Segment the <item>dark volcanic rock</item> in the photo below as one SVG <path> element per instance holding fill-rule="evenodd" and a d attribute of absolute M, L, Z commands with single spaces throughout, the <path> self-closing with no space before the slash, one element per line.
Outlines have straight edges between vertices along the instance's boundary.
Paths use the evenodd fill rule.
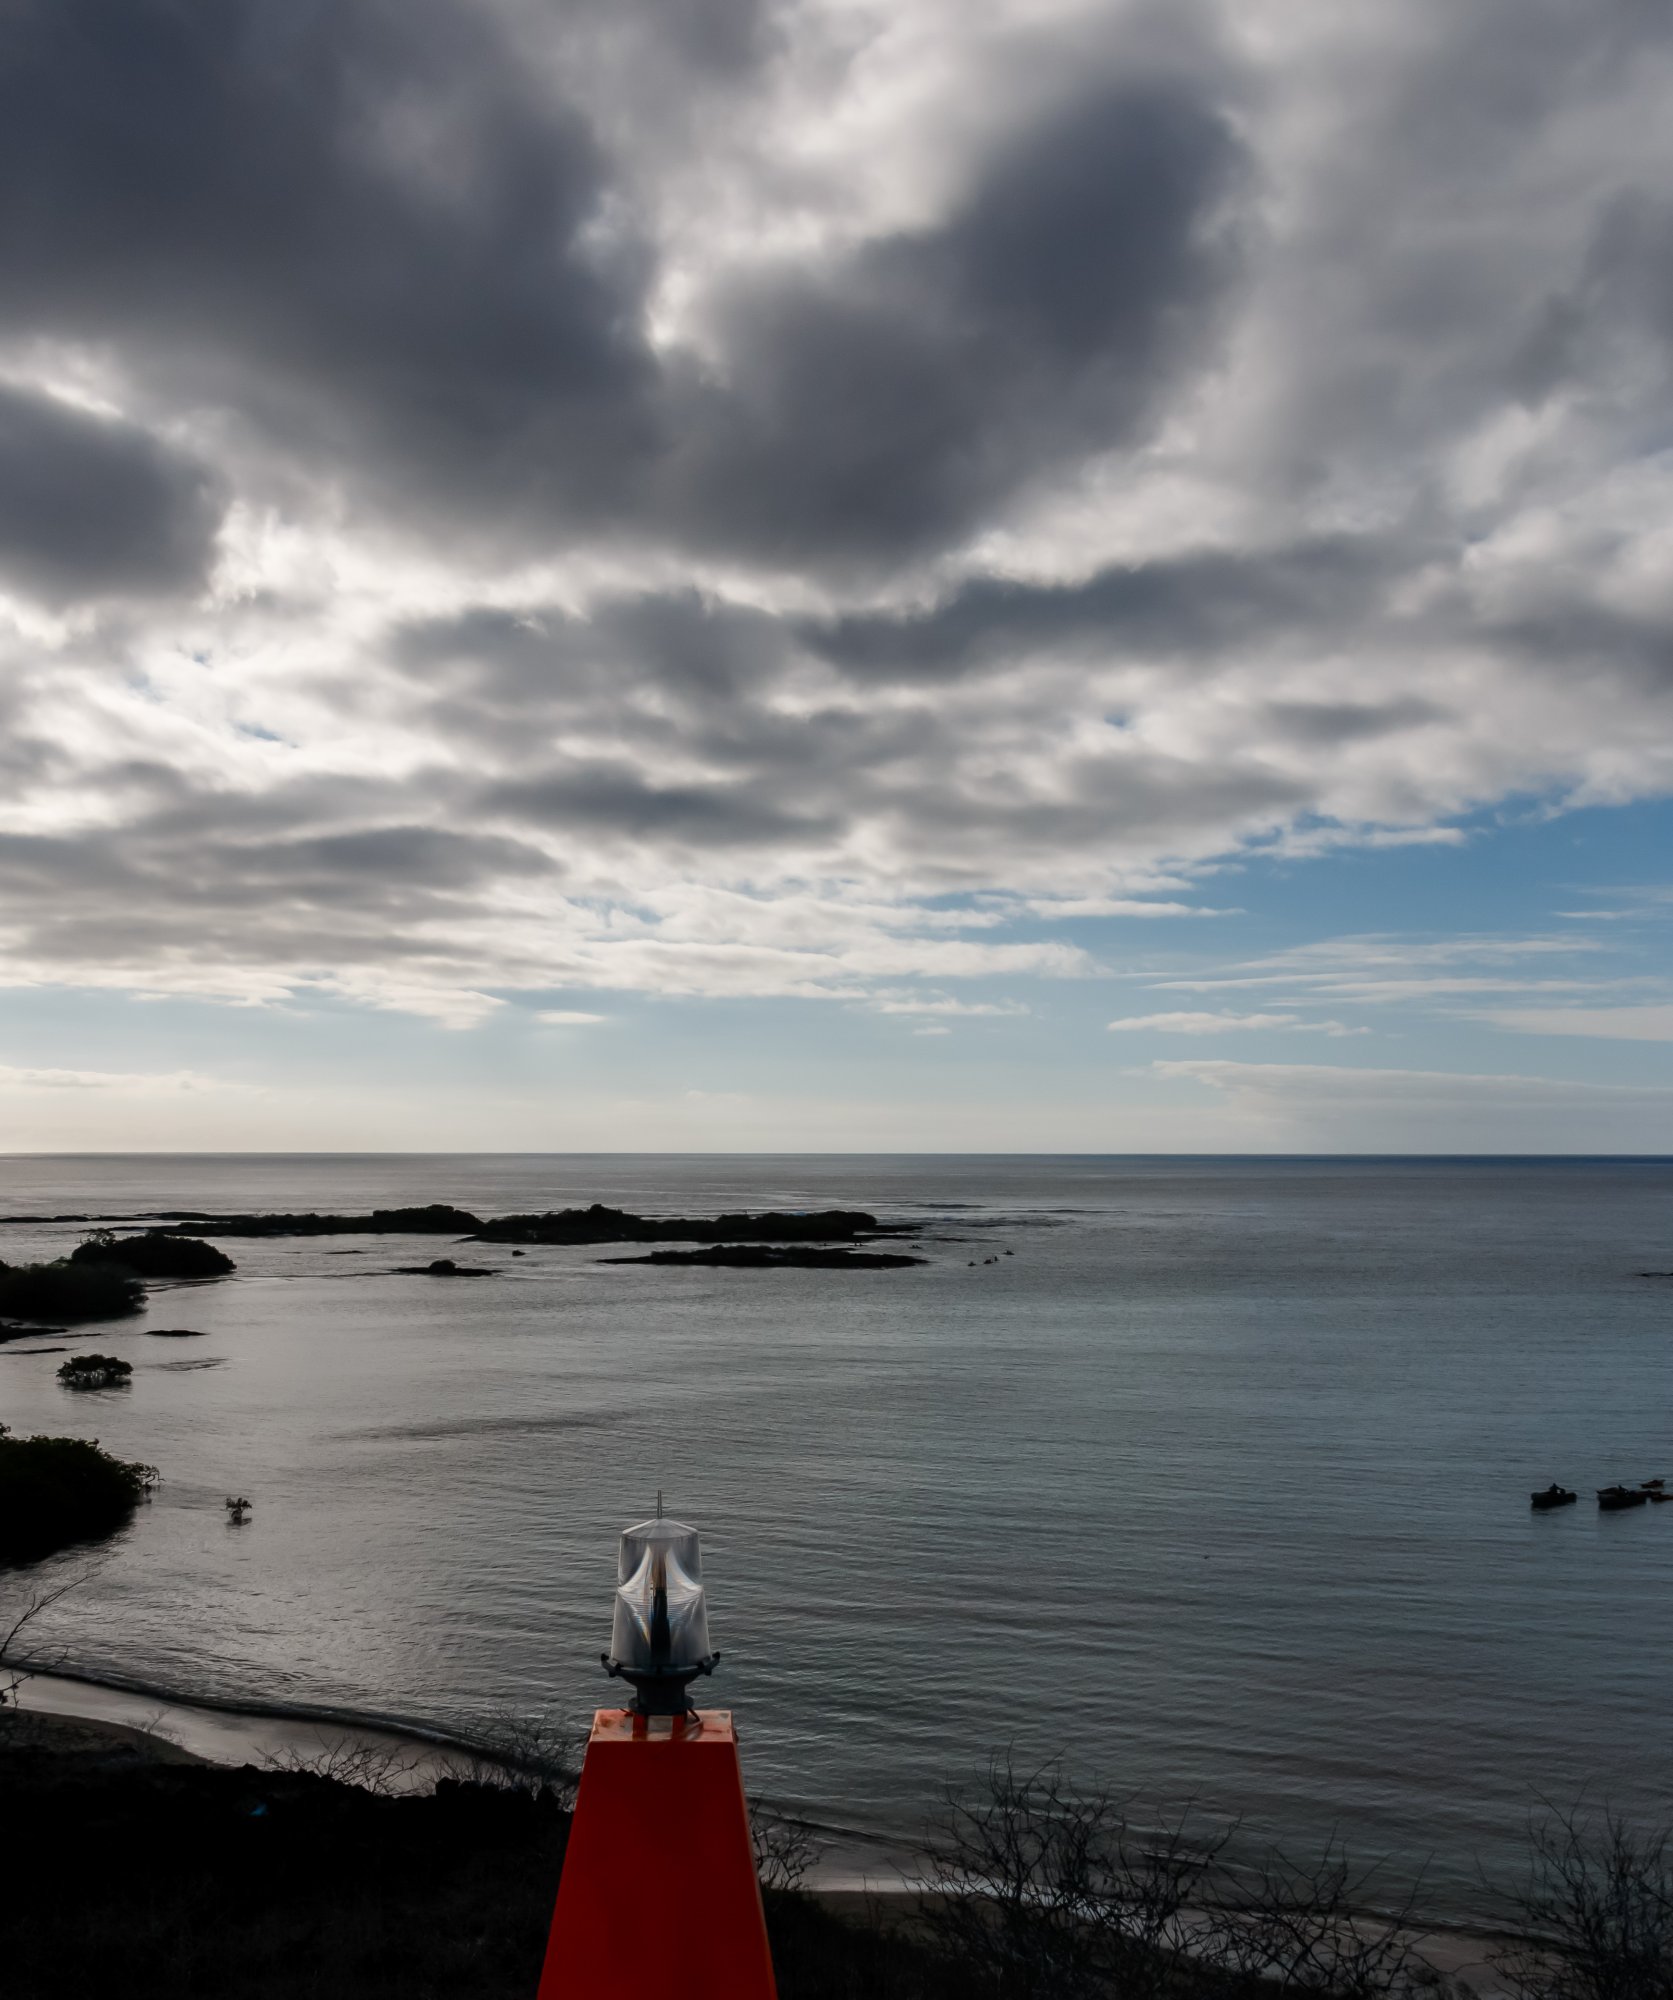
<path fill-rule="evenodd" d="M 586 1207 L 483 1219 L 445 1204 L 373 1211 L 368 1216 L 319 1213 L 235 1214 L 180 1214 L 147 1233 L 169 1239 L 220 1236 L 265 1237 L 403 1233 L 447 1233 L 482 1242 L 584 1246 L 603 1243 L 678 1242 L 721 1244 L 745 1238 L 774 1243 L 853 1243 L 864 1238 L 910 1233 L 910 1224 L 881 1224 L 871 1212 L 858 1211 L 728 1213 L 713 1217 L 646 1217 L 596 1203 Z"/>
<path fill-rule="evenodd" d="M 462 1266 L 451 1259 L 436 1259 L 427 1265 L 404 1267 L 395 1267 L 399 1275 L 425 1275 L 449 1278 L 475 1278 L 495 1275 L 491 1268 Z"/>
<path fill-rule="evenodd" d="M 163 1224 L 160 1231 L 174 1237 L 235 1236 L 248 1238 L 348 1234 L 464 1234 L 482 1228 L 481 1217 L 450 1205 L 438 1203 L 417 1207 L 373 1210 L 368 1216 L 312 1212 L 261 1214 L 184 1214 Z"/>
<path fill-rule="evenodd" d="M 147 1328 L 141 1330 L 150 1337 L 161 1338 L 194 1338 L 207 1337 L 202 1330 Z"/>
<path fill-rule="evenodd" d="M 712 1218 L 647 1218 L 596 1203 L 587 1208 L 502 1217 L 481 1226 L 476 1241 L 583 1245 L 611 1242 L 653 1242 L 678 1241 L 721 1244 L 744 1236 L 779 1243 L 850 1242 L 861 1236 L 890 1232 L 870 1213 L 855 1211 L 728 1213 Z"/>
<path fill-rule="evenodd" d="M 611 1264 L 692 1265 L 755 1268 L 883 1269 L 922 1265 L 928 1260 L 910 1255 L 849 1250 L 844 1248 L 765 1244 L 722 1244 L 698 1250 L 661 1250 L 640 1256 L 603 1259 L 599 1261 Z"/>
<path fill-rule="evenodd" d="M 102 1231 L 84 1241 L 69 1255 L 71 1265 L 113 1265 L 147 1278 L 207 1278 L 227 1275 L 237 1269 L 232 1259 L 212 1245 L 195 1238 L 152 1229 L 143 1235 L 121 1238 Z"/>

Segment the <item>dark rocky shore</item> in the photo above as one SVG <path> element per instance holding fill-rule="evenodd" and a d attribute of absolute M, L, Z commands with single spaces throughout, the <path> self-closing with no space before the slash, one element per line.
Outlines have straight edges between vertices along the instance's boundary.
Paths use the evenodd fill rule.
<path fill-rule="evenodd" d="M 638 1256 L 604 1258 L 601 1262 L 611 1264 L 687 1265 L 759 1268 L 885 1269 L 922 1265 L 928 1260 L 914 1255 L 872 1252 L 820 1246 L 757 1244 L 722 1244 L 696 1250 L 661 1250 Z"/>
<path fill-rule="evenodd" d="M 804 1243 L 841 1242 L 906 1233 L 906 1225 L 880 1223 L 875 1215 L 861 1211 L 728 1213 L 713 1217 L 647 1217 L 595 1203 L 588 1207 L 485 1218 L 445 1203 L 377 1210 L 362 1215 L 327 1213 L 220 1214 L 196 1211 L 174 1211 L 145 1218 L 154 1232 L 175 1237 L 273 1237 L 329 1235 L 440 1234 L 479 1242 L 581 1246 L 622 1242 L 676 1242 L 719 1243 L 746 1237 L 764 1241 Z"/>
<path fill-rule="evenodd" d="M 901 1268 L 926 1261 L 906 1254 L 858 1251 L 857 1245 L 917 1233 L 915 1224 L 881 1222 L 870 1212 L 853 1210 L 732 1212 L 710 1217 L 649 1217 L 595 1203 L 587 1207 L 485 1218 L 444 1202 L 355 1214 L 172 1211 L 141 1215 L 73 1218 L 98 1225 L 66 1258 L 15 1268 L 0 1260 L 0 1342 L 66 1325 L 133 1316 L 146 1305 L 146 1281 L 214 1279 L 235 1273 L 235 1261 L 206 1238 L 274 1239 L 323 1236 L 428 1235 L 512 1247 L 516 1256 L 529 1246 L 587 1246 L 617 1244 L 695 1244 L 706 1249 L 606 1262 L 690 1262 L 740 1268 Z M 398 1274 L 462 1279 L 495 1275 L 491 1269 L 438 1257 L 427 1264 L 396 1267 Z M 110 1224 L 146 1226 L 137 1234 L 117 1235 Z"/>
<path fill-rule="evenodd" d="M 481 2000 L 531 2000 L 538 1983 L 570 1821 L 562 1798 L 530 1783 L 443 1780 L 431 1796 L 384 1797 L 312 1772 L 230 1769 L 183 1761 L 178 1752 L 0 1708 L 0 1852 L 7 1856 L 5 1892 L 0 1898 L 0 1987 L 10 2000 L 65 2000 L 71 1995 L 120 1994 L 133 2000 Z M 810 1896 L 768 1890 L 765 1900 L 782 2000 L 954 2000 L 969 1990 L 917 1940 L 871 1920 L 853 1923 Z M 660 1968 L 646 1990 L 679 1988 L 678 1968 Z"/>

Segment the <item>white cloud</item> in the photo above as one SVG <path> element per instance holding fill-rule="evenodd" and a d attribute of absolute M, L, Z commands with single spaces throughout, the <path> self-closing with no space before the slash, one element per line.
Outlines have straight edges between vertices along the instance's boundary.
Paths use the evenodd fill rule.
<path fill-rule="evenodd" d="M 1151 1063 L 1147 1073 L 1162 1081 L 1206 1087 L 1225 1098 L 1229 1121 L 1220 1143 L 1278 1150 L 1499 1153 L 1665 1152 L 1669 1117 L 1673 1117 L 1673 1088 L 1605 1085 L 1524 1076 L 1320 1065 L 1259 1064 L 1220 1060 L 1170 1060 Z"/>
<path fill-rule="evenodd" d="M 933 994 L 916 995 L 896 990 L 873 996 L 867 1003 L 871 1010 L 887 1014 L 1003 1018 L 1025 1016 L 1031 1011 L 1026 1004 L 1015 1002 L 969 1002 Z"/>
<path fill-rule="evenodd" d="M 1055 898 L 1035 897 L 1027 900 L 1023 906 L 1030 914 L 1049 920 L 1118 917 L 1153 918 L 1205 918 L 1238 914 L 1232 910 L 1175 902 L 1149 901 L 1136 898 L 1088 896 Z"/>
<path fill-rule="evenodd" d="M 603 31 L 549 9 L 415 0 L 403 8 L 303 10 L 296 63 L 260 65 L 234 35 L 222 61 L 152 63 L 176 98 L 116 157 L 94 121 L 31 155 L 27 120 L 0 141 L 40 220 L 7 268 L 5 385 L 120 429 L 159 493 L 223 494 L 218 535 L 156 549 L 142 508 L 113 552 L 8 514 L 0 634 L 0 954 L 13 984 L 175 994 L 245 1005 L 337 998 L 471 1028 L 519 993 L 612 991 L 902 1004 L 900 983 L 1091 978 L 1101 959 L 1024 935 L 1029 923 L 1222 916 L 1192 886 L 1225 861 L 1490 840 L 1454 822 L 1493 802 L 1618 803 L 1672 790 L 1673 454 L 1663 444 L 1673 41 L 1653 8 L 1278 5 L 806 0 L 757 36 L 749 8 L 696 8 L 683 31 L 626 0 Z M 1474 995 L 1599 994 L 1574 941 L 1379 939 L 1287 953 L 1160 989 L 1272 988 L 1274 1001 L 1442 1005 Z M 178 132 L 230 128 L 229 102 L 298 143 L 181 195 Z M 355 128 L 289 116 L 288 77 L 350 74 Z M 230 261 L 223 245 L 267 187 L 297 225 Z M 65 34 L 36 57 L 105 73 L 110 37 Z M 458 30 L 442 100 L 424 29 Z M 389 175 L 390 152 L 433 128 L 449 143 Z M 153 48 L 166 9 L 141 7 L 123 49 Z M 1155 140 L 1125 178 L 1099 148 Z M 109 212 L 141 232 L 113 264 Z M 65 75 L 57 102 L 107 102 Z M 53 595 L 79 562 L 87 594 Z M 363 255 L 345 232 L 381 218 Z"/>
<path fill-rule="evenodd" d="M 1663 1004 L 1601 1008 L 1511 1008 L 1488 1011 L 1478 1017 L 1502 1028 L 1521 1033 L 1566 1036 L 1581 1036 L 1624 1041 L 1673 1042 L 1673 1004 Z"/>
<path fill-rule="evenodd" d="M 82 1069 L 0 1066 L 0 1091 L 114 1091 L 151 1095 L 168 1095 L 197 1091 L 254 1090 L 257 1086 L 233 1085 L 196 1071 L 180 1070 L 169 1072 L 112 1072 Z"/>
<path fill-rule="evenodd" d="M 1293 1013 L 1258 1013 L 1244 1014 L 1180 1011 L 1118 1018 L 1106 1024 L 1111 1032 L 1147 1031 L 1195 1036 L 1206 1036 L 1245 1031 L 1272 1031 L 1319 1032 L 1335 1037 L 1368 1033 L 1367 1029 L 1350 1027 L 1336 1020 L 1310 1020 Z"/>
<path fill-rule="evenodd" d="M 1281 989 L 1317 1001 L 1338 999 L 1371 1006 L 1452 1000 L 1462 996 L 1618 992 L 1644 983 L 1644 975 L 1622 975 L 1613 964 L 1603 964 L 1601 942 L 1584 936 L 1462 934 L 1453 936 L 1363 935 L 1323 939 L 1276 954 L 1250 959 L 1199 976 L 1155 978 L 1150 982 L 1156 991 L 1203 993 Z M 1566 959 L 1576 962 L 1574 971 L 1545 972 L 1540 968 Z"/>
<path fill-rule="evenodd" d="M 533 1018 L 542 1025 L 559 1026 L 573 1026 L 597 1024 L 607 1021 L 609 1017 L 601 1014 L 570 1010 L 539 1010 Z"/>

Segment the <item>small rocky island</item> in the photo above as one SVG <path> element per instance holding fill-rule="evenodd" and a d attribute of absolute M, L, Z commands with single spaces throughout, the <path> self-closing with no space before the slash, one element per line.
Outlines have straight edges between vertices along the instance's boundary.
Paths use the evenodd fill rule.
<path fill-rule="evenodd" d="M 232 1259 L 213 1245 L 196 1238 L 153 1229 L 136 1236 L 118 1237 L 106 1228 L 93 1232 L 64 1259 L 13 1267 L 0 1260 L 0 1341 L 50 1325 L 53 1331 L 75 1324 L 128 1317 L 141 1311 L 146 1303 L 145 1279 L 203 1279 L 225 1276 L 237 1269 Z"/>
<path fill-rule="evenodd" d="M 138 1236 L 119 1237 L 109 1230 L 97 1230 L 71 1252 L 68 1263 L 80 1266 L 116 1266 L 143 1278 L 199 1279 L 230 1275 L 237 1267 L 227 1254 L 197 1238 L 153 1228 Z"/>
<path fill-rule="evenodd" d="M 751 1268 L 884 1269 L 922 1265 L 928 1260 L 908 1254 L 859 1251 L 838 1247 L 766 1244 L 721 1244 L 694 1250 L 660 1250 L 637 1256 L 599 1259 L 606 1264 L 725 1266 Z"/>
<path fill-rule="evenodd" d="M 684 1242 L 722 1245 L 749 1239 L 762 1243 L 843 1244 L 910 1233 L 913 1225 L 882 1223 L 870 1212 L 848 1210 L 731 1212 L 711 1217 L 647 1217 L 596 1203 L 587 1207 L 485 1218 L 443 1202 L 416 1207 L 377 1209 L 362 1215 L 324 1213 L 226 1214 L 184 1210 L 141 1219 L 151 1224 L 144 1238 L 112 1239 L 116 1253 L 137 1243 L 211 1237 L 265 1237 L 398 1234 L 438 1234 L 482 1243 L 583 1246 L 612 1243 Z"/>
<path fill-rule="evenodd" d="M 599 1261 L 760 1269 L 900 1269 L 929 1261 L 900 1250 L 861 1247 L 919 1233 L 920 1223 L 883 1221 L 867 1210 L 726 1212 L 715 1216 L 646 1216 L 601 1204 L 488 1218 L 441 1202 L 362 1213 L 222 1213 L 183 1211 L 79 1219 L 105 1224 L 144 1225 L 140 1234 L 117 1234 L 111 1226 L 98 1227 L 66 1260 L 12 1270 L 0 1262 L 0 1340 L 34 1329 L 4 1326 L 4 1320 L 75 1322 L 124 1316 L 143 1308 L 145 1279 L 212 1279 L 237 1269 L 231 1257 L 206 1239 L 397 1235 L 448 1236 L 460 1242 L 510 1246 L 513 1257 L 533 1246 L 690 1245 Z M 455 1279 L 491 1277 L 495 1269 L 441 1257 L 396 1268 L 396 1274 Z"/>
<path fill-rule="evenodd" d="M 9 1339 L 47 1327 L 58 1332 L 68 1325 L 126 1317 L 141 1311 L 145 1299 L 144 1286 L 130 1270 L 107 1264 L 90 1264 L 61 1261 L 15 1266 L 0 1263 L 0 1339 Z M 7 1326 L 6 1321 L 30 1323 Z"/>
<path fill-rule="evenodd" d="M 775 1243 L 851 1243 L 862 1238 L 898 1233 L 894 1225 L 881 1224 L 873 1214 L 860 1211 L 834 1210 L 802 1212 L 769 1211 L 753 1214 L 733 1211 L 709 1218 L 649 1218 L 594 1203 L 591 1207 L 504 1217 L 479 1225 L 474 1240 L 503 1243 L 584 1245 L 613 1242 L 687 1242 L 723 1244 L 746 1238 Z"/>

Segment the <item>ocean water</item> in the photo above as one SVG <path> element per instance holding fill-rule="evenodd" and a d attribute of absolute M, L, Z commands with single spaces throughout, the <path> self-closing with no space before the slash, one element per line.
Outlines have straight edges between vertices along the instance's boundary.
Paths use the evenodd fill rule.
<path fill-rule="evenodd" d="M 1673 1283 L 1634 1275 L 1673 1267 L 1673 1162 L 288 1156 L 0 1160 L 0 1216 L 169 1209 L 348 1209 L 440 1199 L 491 1213 L 604 1201 L 656 1214 L 844 1204 L 920 1225 L 927 1266 L 893 1273 L 611 1267 L 607 1250 L 470 1248 L 499 1275 L 472 1284 L 393 1275 L 448 1248 L 428 1237 L 230 1241 L 235 1279 L 155 1290 L 147 1316 L 80 1339 L 135 1363 L 131 1388 L 75 1397 L 55 1383 L 56 1357 L 0 1348 L 0 1417 L 17 1429 L 78 1433 L 161 1467 L 165 1483 L 40 1636 L 77 1671 L 159 1690 L 470 1730 L 501 1709 L 587 1711 L 616 1697 L 602 1673 L 618 1529 L 666 1502 L 702 1530 L 718 1674 L 703 1695 L 737 1713 L 751 1786 L 826 1823 L 909 1839 L 991 1747 L 1008 1744 L 1134 1795 L 1141 1816 L 1187 1799 L 1301 1849 L 1336 1831 L 1455 1915 L 1480 1905 L 1480 1876 L 1513 1869 L 1530 1810 L 1580 1797 L 1673 1817 L 1665 1686 L 1673 1656 L 1673 1506 L 1599 1516 L 1591 1487 L 1673 1473 Z M 0 1257 L 56 1254 L 82 1230 L 27 1221 L 0 1228 Z M 1527 1494 L 1553 1477 L 1583 1490 L 1578 1507 L 1536 1517 Z M 220 1502 L 232 1491 L 253 1497 L 253 1522 L 231 1531 Z M 147 1340 L 145 1324 L 204 1328 L 190 1344 Z"/>

